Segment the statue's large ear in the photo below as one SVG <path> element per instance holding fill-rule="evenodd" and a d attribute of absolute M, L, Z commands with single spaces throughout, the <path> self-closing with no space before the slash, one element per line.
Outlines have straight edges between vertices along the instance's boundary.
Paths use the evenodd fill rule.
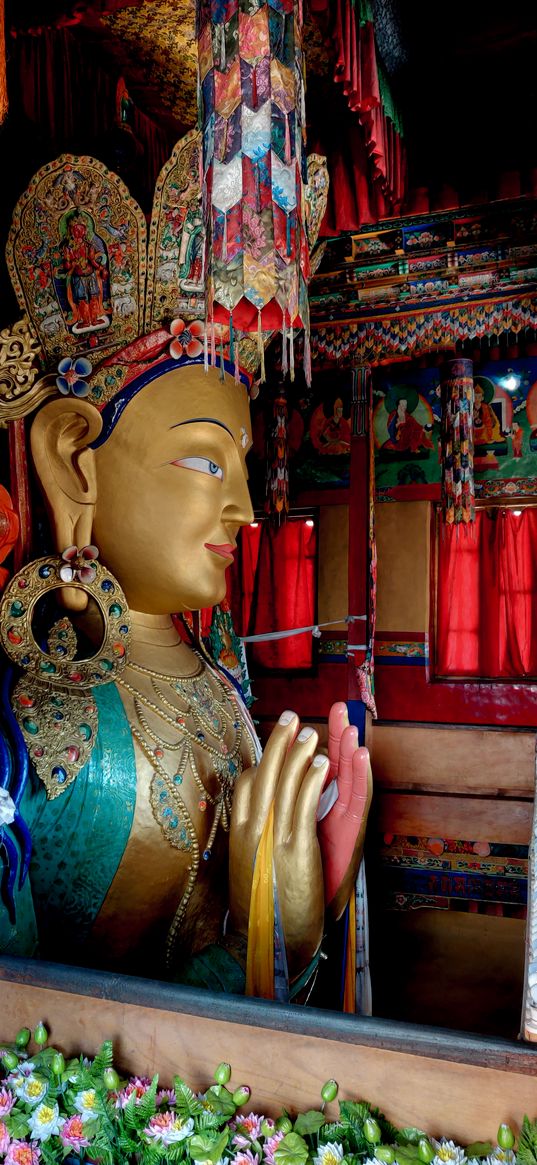
<path fill-rule="evenodd" d="M 80 548 L 91 543 L 92 524 L 97 496 L 97 487 L 94 451 L 89 447 L 102 430 L 102 417 L 91 403 L 72 397 L 52 400 L 40 409 L 31 427 L 31 450 L 38 478 L 45 498 L 56 548 L 60 553 L 69 546 L 76 545 Z M 83 593 L 72 588 L 62 588 L 62 598 L 65 606 L 72 610 L 83 610 L 87 601 Z"/>

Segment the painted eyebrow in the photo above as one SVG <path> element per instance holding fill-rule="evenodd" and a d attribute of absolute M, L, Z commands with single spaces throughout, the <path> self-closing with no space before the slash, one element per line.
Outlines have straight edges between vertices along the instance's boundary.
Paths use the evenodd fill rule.
<path fill-rule="evenodd" d="M 207 417 L 198 417 L 185 421 L 176 423 L 175 425 L 170 426 L 171 429 L 185 425 L 193 424 L 202 422 L 203 423 L 207 423 L 215 425 L 225 430 L 232 438 L 235 442 L 235 438 L 231 430 L 221 421 Z"/>

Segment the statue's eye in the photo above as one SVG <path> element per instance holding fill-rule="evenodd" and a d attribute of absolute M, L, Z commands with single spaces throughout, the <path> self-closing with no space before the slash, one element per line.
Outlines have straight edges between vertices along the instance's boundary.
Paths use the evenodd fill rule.
<path fill-rule="evenodd" d="M 223 470 L 218 464 L 204 457 L 186 457 L 172 462 L 174 465 L 199 472 L 207 474 L 222 481 L 224 476 Z"/>

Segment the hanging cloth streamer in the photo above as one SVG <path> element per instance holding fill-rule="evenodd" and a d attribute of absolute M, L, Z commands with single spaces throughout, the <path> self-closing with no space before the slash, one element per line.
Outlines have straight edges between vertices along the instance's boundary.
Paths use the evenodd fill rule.
<path fill-rule="evenodd" d="M 4 120 L 8 111 L 8 98 L 7 87 L 6 64 L 5 25 L 5 21 L 4 0 L 0 0 L 0 125 Z"/>
<path fill-rule="evenodd" d="M 246 995 L 270 999 L 274 999 L 274 895 L 273 848 L 274 804 L 272 803 L 265 824 L 258 847 L 255 861 L 249 913 L 246 977 Z"/>
<path fill-rule="evenodd" d="M 250 636 L 241 637 L 242 643 L 254 643 L 275 641 L 310 632 L 315 638 L 319 638 L 321 630 L 328 627 L 335 626 L 343 622 L 348 623 L 352 623 L 356 621 L 366 621 L 367 617 L 364 615 L 350 615 L 343 618 L 308 626 L 258 634 Z M 349 645 L 348 650 L 366 650 L 365 645 Z"/>

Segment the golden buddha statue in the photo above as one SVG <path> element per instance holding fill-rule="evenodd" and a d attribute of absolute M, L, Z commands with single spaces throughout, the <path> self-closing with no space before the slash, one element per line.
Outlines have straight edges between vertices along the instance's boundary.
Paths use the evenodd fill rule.
<path fill-rule="evenodd" d="M 18 669 L 4 684 L 2 720 L 11 743 L 0 752 L 0 837 L 8 863 L 0 894 L 0 950 L 226 988 L 264 994 L 259 966 L 277 965 L 278 997 L 302 998 L 317 965 L 327 912 L 338 918 L 350 897 L 361 856 L 370 795 L 369 762 L 341 704 L 331 711 L 329 758 L 318 752 L 318 735 L 291 711 L 283 712 L 262 753 L 240 692 L 199 646 L 185 642 L 178 629 L 178 615 L 216 605 L 226 593 L 225 572 L 232 559 L 239 528 L 253 520 L 245 463 L 251 436 L 246 375 L 221 352 L 201 355 L 200 326 L 182 323 L 140 336 L 136 320 L 115 310 L 105 332 L 88 332 L 101 355 L 95 369 L 80 352 L 86 336 L 74 335 L 61 309 L 65 291 L 51 282 L 37 296 L 28 257 L 41 240 L 37 200 L 42 186 L 54 213 L 46 240 L 52 252 L 74 189 L 79 202 L 100 184 L 124 248 L 122 273 L 134 294 L 143 269 L 143 218 L 117 180 L 91 159 L 64 159 L 44 168 L 20 202 L 14 221 L 12 250 L 15 284 L 41 338 L 45 362 L 60 357 L 59 374 L 29 383 L 29 404 L 19 400 L 23 356 L 17 356 L 7 415 L 19 417 L 37 409 L 30 429 L 31 451 L 57 554 L 27 563 L 8 584 L 2 603 L 0 630 L 3 647 Z"/>

